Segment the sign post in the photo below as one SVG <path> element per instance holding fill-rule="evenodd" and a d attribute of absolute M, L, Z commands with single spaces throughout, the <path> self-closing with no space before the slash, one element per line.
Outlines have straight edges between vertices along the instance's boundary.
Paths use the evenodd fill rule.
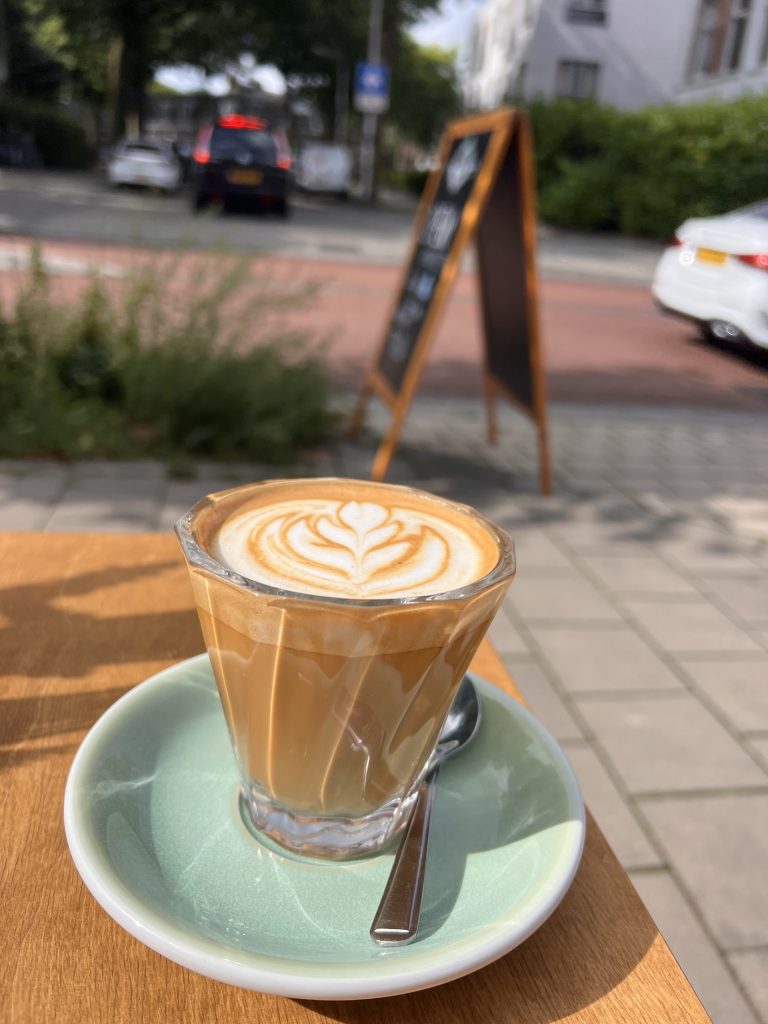
<path fill-rule="evenodd" d="M 500 396 L 512 401 L 534 420 L 538 438 L 540 490 L 547 495 L 552 487 L 544 381 L 539 332 L 537 284 L 535 260 L 536 228 L 535 193 L 530 130 L 525 115 L 511 108 L 452 122 L 445 130 L 439 148 L 437 168 L 429 175 L 417 212 L 411 251 L 374 360 L 367 374 L 348 431 L 353 438 L 360 430 L 369 398 L 375 394 L 389 407 L 392 419 L 374 461 L 371 479 L 382 480 L 387 472 L 438 323 L 468 244 L 476 242 L 485 353 L 484 390 L 489 443 L 497 443 L 496 401 Z"/>
<path fill-rule="evenodd" d="M 360 177 L 362 188 L 362 198 L 367 202 L 373 201 L 374 187 L 377 122 L 378 115 L 387 111 L 389 104 L 389 70 L 381 64 L 381 48 L 383 0 L 369 0 L 369 12 L 367 61 L 357 64 L 354 87 L 354 100 L 356 109 L 363 113 L 362 133 L 360 155 Z"/>

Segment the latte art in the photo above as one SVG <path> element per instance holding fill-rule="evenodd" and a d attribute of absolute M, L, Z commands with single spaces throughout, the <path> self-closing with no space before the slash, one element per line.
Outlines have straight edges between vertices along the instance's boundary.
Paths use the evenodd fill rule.
<path fill-rule="evenodd" d="M 278 588 L 342 597 L 381 598 L 435 594 L 459 588 L 482 577 L 493 566 L 487 564 L 487 552 L 470 529 L 462 530 L 454 515 L 451 520 L 434 515 L 427 508 L 388 506 L 368 500 L 343 500 L 306 497 L 300 499 L 284 500 L 248 509 L 224 522 L 216 537 L 217 558 L 240 574 Z"/>

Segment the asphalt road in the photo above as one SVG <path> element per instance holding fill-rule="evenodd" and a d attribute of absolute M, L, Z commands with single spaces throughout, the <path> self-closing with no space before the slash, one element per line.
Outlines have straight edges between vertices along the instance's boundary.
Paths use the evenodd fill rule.
<path fill-rule="evenodd" d="M 373 265 L 400 266 L 408 250 L 416 202 L 413 198 L 383 194 L 381 204 L 373 209 L 352 201 L 348 203 L 296 194 L 292 217 L 286 221 L 273 214 L 192 213 L 186 193 L 170 196 L 140 190 L 110 189 L 99 175 L 1 170 L 0 175 L 0 235 L 159 248 L 226 246 L 245 253 L 268 253 L 317 260 L 358 261 Z M 545 276 L 648 282 L 660 252 L 658 244 L 543 230 L 539 240 L 539 264 Z"/>
<path fill-rule="evenodd" d="M 377 209 L 299 197 L 293 218 L 287 222 L 271 215 L 194 216 L 183 196 L 168 197 L 126 190 L 112 191 L 94 176 L 0 172 L 0 271 L 1 295 L 7 299 L 18 275 L 12 273 L 31 237 L 42 239 L 49 266 L 65 290 L 84 286 L 90 265 L 118 278 L 139 249 L 226 246 L 257 255 L 271 254 L 254 265 L 293 283 L 312 282 L 320 286 L 313 304 L 290 319 L 313 336 L 325 338 L 334 375 L 341 384 L 356 388 L 374 353 L 394 295 L 409 242 L 414 206 L 408 202 Z M 648 286 L 660 247 L 624 240 L 544 231 L 540 234 L 541 324 L 549 397 L 555 401 L 712 408 L 768 413 L 768 355 L 718 349 L 703 342 L 689 324 L 660 315 L 653 305 Z M 433 343 L 420 391 L 450 394 L 479 394 L 481 383 L 482 346 L 475 280 L 469 264 L 459 277 Z"/>

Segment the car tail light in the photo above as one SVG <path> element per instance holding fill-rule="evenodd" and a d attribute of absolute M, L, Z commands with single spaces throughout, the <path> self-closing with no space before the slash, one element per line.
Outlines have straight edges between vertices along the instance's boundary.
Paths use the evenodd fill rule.
<path fill-rule="evenodd" d="M 218 125 L 223 128 L 232 129 L 239 129 L 260 130 L 266 128 L 266 122 L 261 119 L 237 114 L 221 117 L 218 121 Z"/>
<path fill-rule="evenodd" d="M 193 158 L 196 163 L 203 164 L 210 162 L 210 142 L 212 134 L 212 127 L 208 126 L 201 129 L 193 153 Z"/>
<path fill-rule="evenodd" d="M 681 238 L 676 235 L 667 241 L 667 247 L 680 247 L 685 245 L 685 241 Z"/>
<path fill-rule="evenodd" d="M 282 156 L 278 156 L 276 163 L 278 168 L 285 170 L 290 170 L 292 163 L 291 157 L 284 155 L 280 155 Z"/>
<path fill-rule="evenodd" d="M 768 271 L 768 254 L 758 254 L 754 255 L 740 255 L 736 258 L 743 263 L 760 269 Z"/>

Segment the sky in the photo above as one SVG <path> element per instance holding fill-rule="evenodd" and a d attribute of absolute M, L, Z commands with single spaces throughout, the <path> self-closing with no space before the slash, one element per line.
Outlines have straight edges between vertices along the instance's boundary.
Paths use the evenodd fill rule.
<path fill-rule="evenodd" d="M 482 6 L 482 0 L 443 0 L 439 10 L 412 28 L 411 33 L 421 45 L 436 45 L 446 48 L 455 48 L 461 52 L 463 46 L 469 38 L 472 22 L 476 13 Z"/>
<path fill-rule="evenodd" d="M 411 34 L 421 45 L 437 45 L 444 48 L 456 48 L 461 56 L 462 49 L 469 37 L 472 22 L 475 14 L 482 5 L 483 0 L 442 0 L 440 8 L 411 29 Z M 219 75 L 213 76 L 205 82 L 204 76 L 198 69 L 190 67 L 171 67 L 158 70 L 156 79 L 165 85 L 183 92 L 193 92 L 205 86 L 213 95 L 222 95 L 228 90 L 226 76 Z M 274 68 L 266 66 L 254 66 L 250 71 L 253 78 L 267 91 L 280 95 L 285 93 L 285 84 L 281 74 Z"/>

